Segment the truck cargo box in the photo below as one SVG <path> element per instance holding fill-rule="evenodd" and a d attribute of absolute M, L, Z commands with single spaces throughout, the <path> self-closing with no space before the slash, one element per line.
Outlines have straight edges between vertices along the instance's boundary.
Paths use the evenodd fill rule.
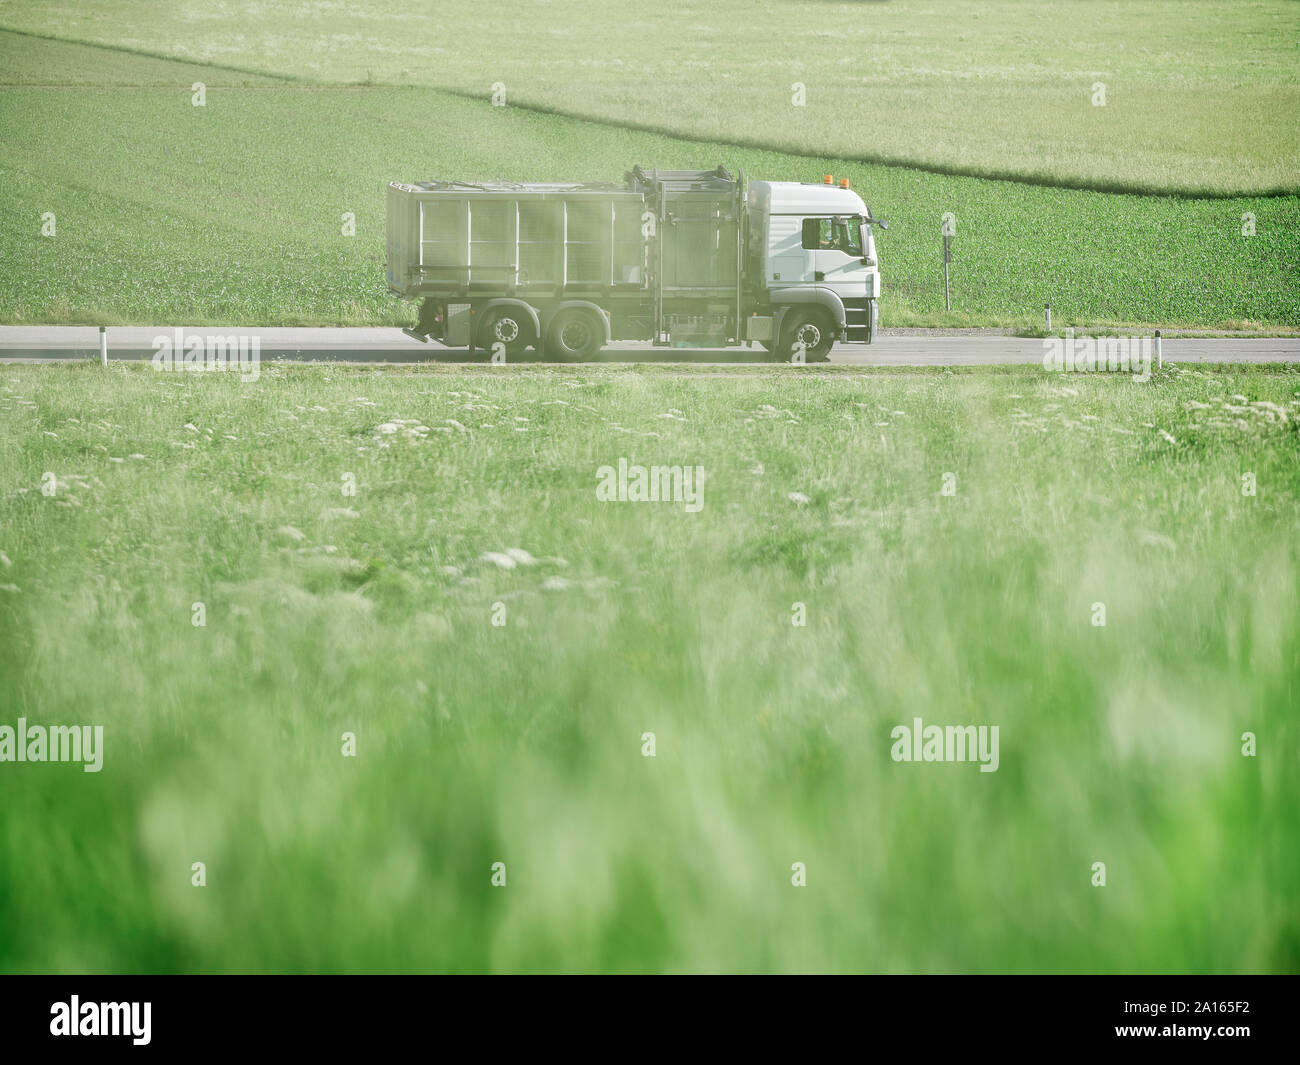
<path fill-rule="evenodd" d="M 480 184 L 428 182 L 413 185 L 394 183 L 388 187 L 388 287 L 406 298 L 500 292 L 543 298 L 644 288 L 647 283 L 647 242 L 642 233 L 644 194 L 616 186 Z"/>

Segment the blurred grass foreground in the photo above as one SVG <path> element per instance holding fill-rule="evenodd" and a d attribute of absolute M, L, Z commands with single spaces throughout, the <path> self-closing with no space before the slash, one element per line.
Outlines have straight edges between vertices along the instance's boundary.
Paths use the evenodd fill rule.
<path fill-rule="evenodd" d="M 103 726 L 102 770 L 57 762 L 0 762 L 0 969 L 7 971 L 547 971 L 1196 972 L 1295 971 L 1300 963 L 1297 737 L 1300 376 L 1290 370 L 1168 371 L 1144 384 L 1119 376 L 1014 371 L 932 372 L 535 368 L 376 370 L 265 365 L 259 381 L 113 365 L 0 369 L 0 726 Z M 997 771 L 964 762 L 894 761 L 892 729 L 934 724 L 999 728 Z M 703 468 L 702 506 L 598 499 L 598 469 L 628 465 Z"/>

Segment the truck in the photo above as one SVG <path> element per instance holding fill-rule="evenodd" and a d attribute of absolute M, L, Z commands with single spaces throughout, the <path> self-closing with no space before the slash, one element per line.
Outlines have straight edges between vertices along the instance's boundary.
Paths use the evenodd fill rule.
<path fill-rule="evenodd" d="M 407 335 L 489 353 L 499 361 L 517 358 L 533 347 L 540 358 L 587 361 L 613 340 L 637 340 L 675 347 L 761 346 L 775 361 L 825 362 L 835 341 L 871 344 L 877 333 L 880 278 L 873 229 L 887 229 L 845 179 L 811 182 L 750 180 L 725 170 L 664 170 L 634 167 L 621 182 L 543 183 L 432 181 L 388 185 L 386 264 L 388 289 L 406 299 L 421 301 L 417 325 Z"/>

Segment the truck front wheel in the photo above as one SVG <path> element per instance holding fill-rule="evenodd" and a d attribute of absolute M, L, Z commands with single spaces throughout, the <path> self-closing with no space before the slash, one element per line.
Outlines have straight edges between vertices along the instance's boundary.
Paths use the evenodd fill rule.
<path fill-rule="evenodd" d="M 536 342 L 531 321 L 523 312 L 508 307 L 487 311 L 477 330 L 476 346 L 485 350 L 492 356 L 498 351 L 497 345 L 503 345 L 506 359 L 513 359 L 520 357 L 530 345 Z"/>
<path fill-rule="evenodd" d="M 586 361 L 595 357 L 602 347 L 603 331 L 591 312 L 576 309 L 561 311 L 553 320 L 547 332 L 547 355 L 565 361 Z"/>
<path fill-rule="evenodd" d="M 806 363 L 827 361 L 835 338 L 828 316 L 820 311 L 795 310 L 788 313 L 782 324 L 782 339 L 776 355 L 783 361 L 794 361 L 798 351 L 802 349 Z"/>

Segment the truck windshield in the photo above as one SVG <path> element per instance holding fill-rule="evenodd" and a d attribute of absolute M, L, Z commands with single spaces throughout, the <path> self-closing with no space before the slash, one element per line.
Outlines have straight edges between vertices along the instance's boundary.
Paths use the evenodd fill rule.
<path fill-rule="evenodd" d="M 857 257 L 862 255 L 861 219 L 855 216 L 851 217 L 809 219 L 805 220 L 803 248 L 808 249 L 836 250 Z"/>

